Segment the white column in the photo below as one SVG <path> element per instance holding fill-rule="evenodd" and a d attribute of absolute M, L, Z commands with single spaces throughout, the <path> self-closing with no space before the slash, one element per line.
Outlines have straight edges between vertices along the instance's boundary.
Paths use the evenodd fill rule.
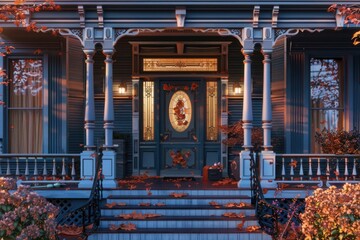
<path fill-rule="evenodd" d="M 85 49 L 84 52 L 86 56 L 86 91 L 85 114 L 85 125 L 84 127 L 86 131 L 86 142 L 85 149 L 81 154 L 81 169 L 80 176 L 81 180 L 78 186 L 80 188 L 91 188 L 92 186 L 94 175 L 95 177 L 96 166 L 95 161 L 96 163 L 94 140 L 95 114 L 93 76 L 93 68 L 94 60 L 93 62 L 94 49 Z"/>
<path fill-rule="evenodd" d="M 113 147 L 113 139 L 114 117 L 113 95 L 113 62 L 112 58 L 113 50 L 103 50 L 103 54 L 104 53 L 106 57 L 105 62 L 105 94 L 104 115 L 104 119 L 105 141 L 105 148 L 109 148 Z"/>
<path fill-rule="evenodd" d="M 85 147 L 89 150 L 94 147 L 94 139 L 95 117 L 94 97 L 94 93 L 93 70 L 93 65 L 94 63 L 93 58 L 94 52 L 93 48 L 88 50 L 83 50 L 86 55 L 86 93 L 85 114 L 85 118 L 86 140 L 86 145 Z"/>
<path fill-rule="evenodd" d="M 275 170 L 276 170 L 275 165 L 276 156 L 272 149 L 271 140 L 272 118 L 271 88 L 271 54 L 272 50 L 268 45 L 268 48 L 263 48 L 262 52 L 264 56 L 263 65 L 263 95 L 262 118 L 263 137 L 264 143 L 264 149 L 260 155 L 260 173 L 261 183 L 262 187 L 271 188 L 277 187 L 275 180 L 276 175 Z M 264 45 L 267 43 L 265 41 Z M 266 32 L 266 29 L 263 30 Z"/>
<path fill-rule="evenodd" d="M 263 95 L 262 116 L 262 126 L 263 130 L 264 148 L 265 151 L 271 150 L 272 146 L 271 145 L 271 139 L 272 117 L 271 95 L 271 61 L 270 56 L 271 52 L 267 51 L 263 51 L 264 58 L 263 63 Z"/>
<path fill-rule="evenodd" d="M 243 108 L 243 113 L 242 117 L 244 134 L 244 143 L 243 148 L 245 149 L 241 151 L 240 156 L 240 180 L 237 187 L 242 187 L 249 188 L 251 184 L 250 159 L 250 149 L 252 148 L 251 135 L 253 125 L 252 124 L 253 119 L 252 108 L 252 88 L 251 65 L 251 61 L 250 54 L 254 51 L 250 50 L 243 50 L 242 52 L 245 58 L 243 62 L 244 62 L 244 85 Z"/>
<path fill-rule="evenodd" d="M 249 150 L 252 146 L 251 137 L 252 123 L 253 119 L 252 108 L 252 95 L 251 90 L 252 92 L 251 85 L 252 87 L 251 66 L 251 61 L 250 54 L 253 52 L 248 50 L 243 50 L 242 52 L 245 58 L 243 62 L 244 62 L 244 86 L 243 107 L 243 115 L 242 117 L 244 133 L 244 143 L 243 147 L 245 150 Z"/>

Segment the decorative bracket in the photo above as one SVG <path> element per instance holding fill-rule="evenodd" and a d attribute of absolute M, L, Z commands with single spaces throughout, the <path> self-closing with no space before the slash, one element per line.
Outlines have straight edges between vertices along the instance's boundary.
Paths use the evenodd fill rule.
<path fill-rule="evenodd" d="M 117 28 L 119 29 L 115 29 L 115 39 L 113 43 L 114 46 L 120 38 L 127 36 L 135 36 L 141 33 L 151 33 L 162 32 L 166 30 L 164 29 L 128 29 L 123 29 Z"/>
<path fill-rule="evenodd" d="M 320 32 L 324 30 L 325 29 L 276 29 L 274 39 L 273 46 L 275 45 L 277 41 L 287 36 L 294 36 L 298 34 L 299 32 L 303 32 L 307 31 L 311 33 L 318 32 Z"/>
<path fill-rule="evenodd" d="M 279 6 L 274 6 L 272 12 L 272 28 L 276 28 L 277 26 L 279 11 Z"/>
<path fill-rule="evenodd" d="M 336 17 L 336 28 L 342 28 L 344 25 L 345 15 L 341 13 L 339 9 L 337 9 L 335 17 Z"/>
<path fill-rule="evenodd" d="M 184 8 L 176 8 L 175 13 L 176 17 L 177 27 L 184 27 L 186 15 L 186 9 Z"/>
<path fill-rule="evenodd" d="M 78 6 L 78 12 L 80 19 L 80 27 L 84 28 L 85 26 L 85 13 L 84 6 Z"/>
<path fill-rule="evenodd" d="M 253 13 L 253 28 L 257 28 L 259 23 L 259 22 L 260 6 L 254 6 Z"/>
<path fill-rule="evenodd" d="M 242 29 L 227 29 L 223 28 L 221 29 L 193 29 L 194 32 L 209 33 L 216 33 L 220 35 L 221 36 L 232 36 L 234 37 L 239 41 L 242 46 L 243 44 L 243 40 L 241 36 L 242 32 Z"/>
<path fill-rule="evenodd" d="M 98 21 L 98 25 L 101 29 L 102 28 L 104 27 L 103 10 L 102 6 L 100 5 L 101 6 L 97 6 Z"/>

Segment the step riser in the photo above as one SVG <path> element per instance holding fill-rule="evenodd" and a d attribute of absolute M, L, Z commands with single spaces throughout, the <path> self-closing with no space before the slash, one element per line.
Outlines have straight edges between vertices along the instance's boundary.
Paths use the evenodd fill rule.
<path fill-rule="evenodd" d="M 125 203 L 128 205 L 138 205 L 141 203 L 151 203 L 152 205 L 162 202 L 160 203 L 165 203 L 165 205 L 208 205 L 210 201 L 214 201 L 221 205 L 224 205 L 231 202 L 240 203 L 238 202 L 249 203 L 252 201 L 249 199 L 241 199 L 237 198 L 231 199 L 196 199 L 182 198 L 176 199 L 172 198 L 170 199 L 107 199 L 107 203 Z"/>
<path fill-rule="evenodd" d="M 237 224 L 241 223 L 241 220 L 233 220 L 229 221 L 223 220 L 219 221 L 215 220 L 200 220 L 202 221 L 194 220 L 188 221 L 178 220 L 180 221 L 169 220 L 165 221 L 161 220 L 153 220 L 155 221 L 147 220 L 149 221 L 143 220 L 131 220 L 115 221 L 101 221 L 100 227 L 104 228 L 108 228 L 110 224 L 119 225 L 123 223 L 130 222 L 135 224 L 137 228 L 236 228 Z M 245 221 L 244 227 L 253 225 L 257 225 L 257 221 Z"/>
<path fill-rule="evenodd" d="M 252 209 L 203 209 L 205 210 L 197 209 L 144 209 L 138 208 L 140 209 L 111 209 L 101 210 L 102 217 L 103 216 L 113 216 L 121 214 L 129 214 L 135 211 L 138 213 L 147 214 L 159 214 L 163 216 L 223 216 L 221 215 L 227 212 L 238 213 L 236 214 L 242 213 L 246 216 L 254 215 L 256 210 Z"/>
<path fill-rule="evenodd" d="M 172 234 L 147 234 L 127 233 L 123 233 L 119 234 L 117 233 L 115 234 L 99 234 L 91 235 L 87 240 L 271 240 L 271 237 L 267 235 L 259 233 L 248 233 L 226 234 L 222 233 L 214 234 L 178 234 L 180 233 Z"/>
<path fill-rule="evenodd" d="M 198 190 L 174 189 L 172 190 L 150 190 L 153 196 L 154 195 L 168 195 L 174 192 L 184 192 L 190 195 L 198 196 L 207 195 L 216 196 L 220 195 L 231 196 L 243 196 L 245 195 L 250 196 L 252 191 L 248 190 Z M 136 190 L 115 190 L 107 191 L 105 192 L 109 195 L 132 196 L 141 195 L 145 196 L 149 193 L 145 190 L 138 190 L 134 189 Z"/>

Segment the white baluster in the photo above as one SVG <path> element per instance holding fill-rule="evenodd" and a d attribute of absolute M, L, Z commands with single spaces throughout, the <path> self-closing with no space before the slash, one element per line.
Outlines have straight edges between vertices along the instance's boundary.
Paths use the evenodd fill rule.
<path fill-rule="evenodd" d="M 339 170 L 339 159 L 337 159 L 336 168 L 336 179 L 338 182 L 340 173 Z"/>
<path fill-rule="evenodd" d="M 345 181 L 349 180 L 348 179 L 349 172 L 348 171 L 348 158 L 345 158 L 345 172 L 344 170 Z"/>
<path fill-rule="evenodd" d="M 282 180 L 285 180 L 285 176 L 286 172 L 285 171 L 285 160 L 283 156 L 282 161 Z"/>
<path fill-rule="evenodd" d="M 16 171 L 15 175 L 16 175 L 18 179 L 20 175 L 19 164 L 19 158 L 16 158 Z"/>
<path fill-rule="evenodd" d="M 292 181 L 293 179 L 294 173 L 294 169 L 293 165 L 294 161 L 292 157 L 290 167 L 290 177 Z"/>
<path fill-rule="evenodd" d="M 356 160 L 354 157 L 353 164 L 353 171 L 352 169 L 353 180 L 355 180 L 357 174 L 356 165 Z"/>
<path fill-rule="evenodd" d="M 38 174 L 37 163 L 37 157 L 35 157 L 34 162 L 34 172 L 33 174 L 36 182 Z"/>
<path fill-rule="evenodd" d="M 48 173 L 47 172 L 47 165 L 46 158 L 44 158 L 43 171 L 43 176 L 45 181 L 46 179 L 46 177 Z"/>
<path fill-rule="evenodd" d="M 9 159 L 7 159 L 7 168 L 6 175 L 11 175 L 10 166 Z"/>
<path fill-rule="evenodd" d="M 26 156 L 26 163 L 25 170 L 25 174 L 26 180 L 28 180 L 29 174 L 29 172 L 28 159 Z"/>
<path fill-rule="evenodd" d="M 320 178 L 321 174 L 320 162 L 320 158 L 318 158 L 318 162 L 317 171 L 318 180 L 322 179 Z"/>
<path fill-rule="evenodd" d="M 54 157 L 53 159 L 53 168 L 52 172 L 53 180 L 57 179 L 56 178 L 56 162 Z"/>
<path fill-rule="evenodd" d="M 309 158 L 309 171 L 308 169 L 309 180 L 313 179 L 312 178 L 313 173 L 312 168 L 312 160 L 313 159 Z"/>
<path fill-rule="evenodd" d="M 65 157 L 63 157 L 62 160 L 62 177 L 64 181 L 65 179 L 66 174 L 65 165 Z"/>
<path fill-rule="evenodd" d="M 327 163 L 326 167 L 326 171 L 327 181 L 329 181 L 330 174 L 329 159 L 330 158 L 326 158 Z"/>
<path fill-rule="evenodd" d="M 72 171 L 71 172 L 72 180 L 75 180 L 76 175 L 75 168 L 75 161 L 73 157 L 72 160 Z"/>
<path fill-rule="evenodd" d="M 300 177 L 300 180 L 303 180 L 303 174 L 304 176 L 303 167 L 303 160 L 304 159 L 300 158 L 300 169 L 299 173 Z"/>

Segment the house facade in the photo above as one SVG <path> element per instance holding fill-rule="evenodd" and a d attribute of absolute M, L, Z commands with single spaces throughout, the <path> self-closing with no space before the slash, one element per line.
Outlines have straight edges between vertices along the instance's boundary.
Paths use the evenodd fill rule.
<path fill-rule="evenodd" d="M 343 24 L 344 16 L 326 11 L 330 4 L 326 1 L 178 1 L 75 1 L 59 0 L 60 11 L 30 13 L 27 19 L 47 28 L 38 33 L 28 32 L 15 26 L 11 21 L 1 23 L 5 29 L 1 36 L 2 40 L 15 48 L 11 55 L 0 57 L 0 66 L 7 71 L 9 84 L 0 86 L 0 100 L 4 102 L 0 107 L 0 149 L 3 154 L 13 154 L 14 159 L 39 154 L 80 154 L 79 162 L 69 161 L 72 168 L 79 167 L 80 186 L 88 188 L 95 173 L 95 153 L 98 146 L 104 146 L 103 169 L 106 187 L 116 187 L 115 178 L 146 173 L 155 176 L 202 176 L 204 165 L 223 164 L 223 177 L 230 174 L 232 161 L 239 159 L 240 186 L 249 186 L 251 137 L 254 128 L 262 128 L 261 178 L 264 185 L 272 186 L 286 164 L 276 159 L 277 154 L 317 154 L 321 152 L 313 137 L 317 129 L 360 129 L 360 48 L 352 45 L 351 38 L 357 27 Z M 230 148 L 222 142 L 228 137 L 221 131 L 221 127 L 242 120 L 243 145 Z M 17 167 L 2 157 L 2 173 L 14 171 Z M 357 169 L 355 161 L 346 166 L 350 170 Z M 358 1 L 338 1 L 355 5 Z M 50 34 L 57 29 L 58 35 Z M 12 4 L 11 0 L 1 4 Z"/>

